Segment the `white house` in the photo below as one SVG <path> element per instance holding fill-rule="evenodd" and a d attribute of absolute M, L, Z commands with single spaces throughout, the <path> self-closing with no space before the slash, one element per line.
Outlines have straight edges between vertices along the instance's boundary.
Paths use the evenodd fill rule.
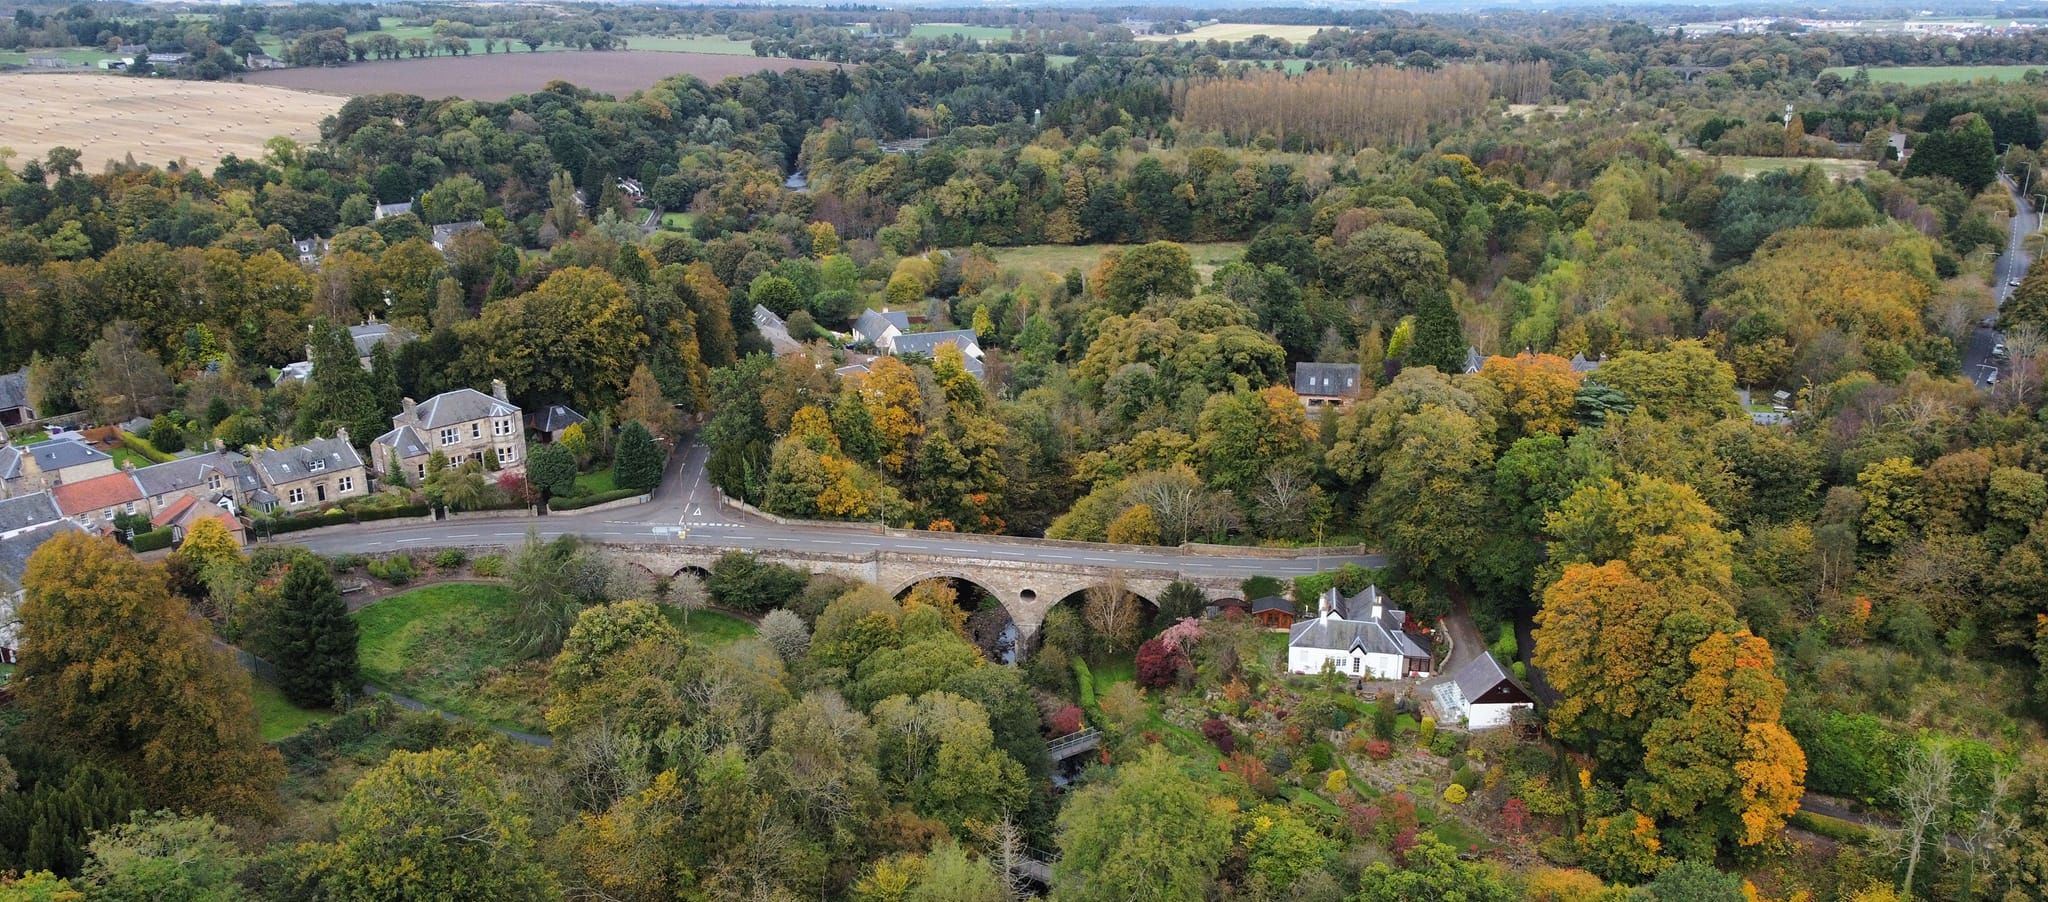
<path fill-rule="evenodd" d="M 899 312 L 885 309 L 879 311 L 870 309 L 863 312 L 851 328 L 856 340 L 872 345 L 880 346 L 886 341 L 907 332 L 910 324 L 907 314 Z"/>
<path fill-rule="evenodd" d="M 1440 709 L 1447 720 L 1462 720 L 1472 730 L 1490 729 L 1509 725 L 1516 710 L 1534 710 L 1533 698 L 1512 679 L 1490 653 L 1483 654 L 1461 666 L 1445 680 L 1432 688 Z"/>
<path fill-rule="evenodd" d="M 1357 679 L 1382 679 L 1425 678 L 1431 675 L 1432 659 L 1427 636 L 1411 632 L 1407 612 L 1388 607 L 1375 585 L 1347 599 L 1334 587 L 1323 592 L 1315 619 L 1298 622 L 1289 631 L 1288 670 L 1298 674 L 1317 674 L 1328 668 Z"/>

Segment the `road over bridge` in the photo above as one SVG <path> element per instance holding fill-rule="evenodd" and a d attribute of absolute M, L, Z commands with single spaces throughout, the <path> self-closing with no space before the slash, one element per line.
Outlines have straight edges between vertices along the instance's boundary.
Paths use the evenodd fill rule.
<path fill-rule="evenodd" d="M 1387 557 L 1354 549 L 1292 552 L 1210 546 L 1148 547 L 889 529 L 873 524 L 776 521 L 726 503 L 703 478 L 704 448 L 691 444 L 678 453 L 660 491 L 650 503 L 594 513 L 562 513 L 542 517 L 462 516 L 440 522 L 388 521 L 287 534 L 275 539 L 323 553 L 373 554 L 447 547 L 486 549 L 517 547 L 530 534 L 542 539 L 571 534 L 605 547 L 614 557 L 660 576 L 705 569 L 725 551 L 744 551 L 811 571 L 835 573 L 871 582 L 895 593 L 925 579 L 959 579 L 979 586 L 1001 602 L 1026 640 L 1053 606 L 1076 592 L 1115 582 L 1150 601 L 1173 580 L 1184 579 L 1204 588 L 1212 598 L 1237 598 L 1242 580 L 1260 574 L 1284 579 L 1350 564 L 1385 566 Z"/>

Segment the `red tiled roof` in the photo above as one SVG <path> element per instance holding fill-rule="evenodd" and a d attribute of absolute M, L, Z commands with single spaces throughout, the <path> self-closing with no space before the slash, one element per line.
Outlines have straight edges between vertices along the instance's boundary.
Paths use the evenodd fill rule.
<path fill-rule="evenodd" d="M 127 471 L 58 486 L 52 492 L 62 514 L 69 517 L 123 505 L 132 501 L 140 501 L 143 496 L 133 477 Z"/>
<path fill-rule="evenodd" d="M 153 526 L 162 526 L 179 520 L 197 501 L 196 496 L 186 495 L 167 507 L 157 512 L 152 518 L 151 522 Z"/>

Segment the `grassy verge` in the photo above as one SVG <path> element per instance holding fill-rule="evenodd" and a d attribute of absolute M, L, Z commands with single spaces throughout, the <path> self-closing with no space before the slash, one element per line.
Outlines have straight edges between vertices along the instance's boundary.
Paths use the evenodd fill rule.
<path fill-rule="evenodd" d="M 442 584 L 405 592 L 354 613 L 360 629 L 359 656 L 365 678 L 374 684 L 445 710 L 489 723 L 540 732 L 546 662 L 520 660 L 505 638 L 510 632 L 510 591 L 502 585 Z"/>
<path fill-rule="evenodd" d="M 262 739 L 267 742 L 275 742 L 296 734 L 315 723 L 332 719 L 336 716 L 334 712 L 301 708 L 286 699 L 275 685 L 259 680 L 254 680 L 250 689 Z"/>

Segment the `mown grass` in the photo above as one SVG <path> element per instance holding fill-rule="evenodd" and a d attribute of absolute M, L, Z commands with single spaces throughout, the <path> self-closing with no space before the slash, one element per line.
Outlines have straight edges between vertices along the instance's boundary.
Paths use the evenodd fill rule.
<path fill-rule="evenodd" d="M 677 606 L 665 605 L 660 608 L 665 618 L 693 642 L 706 647 L 720 645 L 756 635 L 756 627 L 744 620 L 721 612 L 708 610 L 686 610 Z"/>
<path fill-rule="evenodd" d="M 333 711 L 301 708 L 289 701 L 276 686 L 261 680 L 252 680 L 251 696 L 262 739 L 267 742 L 276 742 L 296 734 L 313 724 L 331 719 L 337 715 Z"/>
<path fill-rule="evenodd" d="M 543 721 L 541 703 L 546 677 L 546 662 L 520 659 L 509 642 L 511 610 L 509 589 L 503 585 L 451 584 L 423 587 L 379 602 L 354 613 L 360 631 L 359 660 L 367 681 L 441 709 L 488 723 L 539 732 Z"/>
<path fill-rule="evenodd" d="M 2028 71 L 2048 71 L 2048 66 L 2036 65 L 1982 65 L 1978 66 L 1926 66 L 1872 67 L 1867 70 L 1872 83 L 1893 83 L 1913 87 L 1946 82 L 1966 82 L 1987 79 L 2009 82 L 2019 82 Z M 1825 71 L 1846 79 L 1853 78 L 1857 67 L 1831 67 Z"/>
<path fill-rule="evenodd" d="M 611 467 L 604 467 L 591 472 L 579 474 L 574 482 L 584 495 L 595 494 L 613 491 L 617 489 L 614 472 Z"/>
<path fill-rule="evenodd" d="M 1049 271 L 1062 274 L 1071 269 L 1078 269 L 1085 273 L 1095 265 L 1106 251 L 1135 246 L 1111 244 L 1065 245 L 1041 244 L 992 249 L 1000 267 L 1008 269 Z M 1218 267 L 1243 258 L 1246 242 L 1185 243 L 1198 275 L 1205 279 Z"/>

